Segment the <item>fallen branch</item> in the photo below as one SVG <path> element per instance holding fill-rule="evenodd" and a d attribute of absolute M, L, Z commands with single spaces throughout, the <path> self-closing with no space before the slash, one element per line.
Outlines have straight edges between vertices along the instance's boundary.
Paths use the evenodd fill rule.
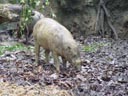
<path fill-rule="evenodd" d="M 18 23 L 17 26 L 17 37 L 21 37 L 20 34 L 21 36 L 20 29 L 19 27 L 21 26 L 21 22 L 20 22 L 22 19 L 20 16 L 21 13 L 23 9 L 21 5 L 11 4 L 0 4 L 0 24 L 4 22 L 19 22 L 19 25 Z M 39 11 L 32 10 L 32 16 L 31 17 L 32 19 L 30 23 L 26 25 L 24 30 L 23 31 L 24 33 L 22 34 L 25 34 L 26 41 L 28 41 L 28 35 L 30 35 L 33 31 L 33 27 L 38 20 L 44 17 L 42 13 L 38 12 Z"/>
<path fill-rule="evenodd" d="M 19 14 L 17 14 L 18 12 L 17 11 L 20 10 L 21 6 L 19 5 L 5 4 L 0 4 L 0 18 L 1 16 L 0 20 L 0 24 L 4 22 L 12 21 L 10 22 L 14 21 L 18 21 L 19 17 Z M 18 9 L 19 10 L 17 10 L 17 9 Z"/>
<path fill-rule="evenodd" d="M 5 23 L 6 22 L 11 21 L 12 23 L 12 21 L 16 22 L 20 20 L 20 15 L 22 11 L 22 6 L 21 5 L 13 4 L 0 4 L 0 18 L 1 16 L 0 21 L 0 25 L 2 21 L 3 23 L 3 18 Z M 33 19 L 32 22 L 34 20 L 35 21 L 39 19 L 40 18 L 44 17 L 43 14 L 37 11 L 33 10 L 32 13 L 33 13 L 32 18 Z"/>

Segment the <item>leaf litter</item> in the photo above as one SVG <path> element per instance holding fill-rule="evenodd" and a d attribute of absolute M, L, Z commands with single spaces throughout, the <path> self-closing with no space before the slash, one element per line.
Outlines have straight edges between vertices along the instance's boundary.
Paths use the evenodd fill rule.
<path fill-rule="evenodd" d="M 119 40 L 115 41 L 111 39 L 103 38 L 95 36 L 89 36 L 89 37 L 82 41 L 80 42 L 82 43 L 80 47 L 81 51 L 81 57 L 86 62 L 83 62 L 82 66 L 82 70 L 79 72 L 75 71 L 70 65 L 67 70 L 63 70 L 62 65 L 61 68 L 62 70 L 60 74 L 55 74 L 55 70 L 53 62 L 46 64 L 44 60 L 45 57 L 41 56 L 41 61 L 40 59 L 41 65 L 38 65 L 40 66 L 35 65 L 35 59 L 33 50 L 23 50 L 10 52 L 10 51 L 5 52 L 4 54 L 0 56 L 0 95 L 4 95 L 9 94 L 8 96 L 128 96 L 128 44 L 128 40 Z M 85 51 L 86 48 L 89 51 Z M 43 51 L 41 54 L 43 55 Z M 95 46 L 92 45 L 94 44 Z M 96 51 L 95 49 L 96 46 Z"/>

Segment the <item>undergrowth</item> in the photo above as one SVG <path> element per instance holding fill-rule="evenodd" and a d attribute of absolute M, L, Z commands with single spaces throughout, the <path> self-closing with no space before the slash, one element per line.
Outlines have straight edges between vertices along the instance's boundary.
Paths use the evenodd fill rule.
<path fill-rule="evenodd" d="M 17 51 L 27 50 L 31 49 L 29 50 L 34 49 L 30 46 L 26 46 L 22 44 L 18 43 L 17 44 L 10 46 L 0 46 L 0 55 L 4 54 L 6 51 L 12 52 L 13 51 Z"/>
<path fill-rule="evenodd" d="M 86 52 L 95 52 L 102 47 L 110 45 L 108 44 L 110 43 L 106 43 L 100 42 L 102 43 L 95 43 L 87 45 L 85 45 L 83 50 Z"/>

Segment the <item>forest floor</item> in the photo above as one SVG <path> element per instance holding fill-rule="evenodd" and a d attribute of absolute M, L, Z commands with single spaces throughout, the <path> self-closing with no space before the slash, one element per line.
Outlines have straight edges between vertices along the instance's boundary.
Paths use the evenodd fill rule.
<path fill-rule="evenodd" d="M 35 63 L 34 46 L 30 46 L 22 45 L 26 47 L 24 48 L 18 44 L 14 47 L 9 47 L 7 46 L 12 46 L 13 41 L 12 41 L 8 43 L 6 42 L 11 40 L 5 35 L 0 35 L 0 53 L 1 51 L 0 60 L 0 96 L 128 96 L 128 40 L 117 40 L 115 41 L 111 39 L 103 38 L 95 36 L 89 36 L 85 39 L 83 38 L 79 41 L 83 44 L 80 45 L 81 53 L 81 57 L 86 61 L 82 63 L 82 70 L 79 72 L 74 71 L 70 66 L 67 70 L 62 70 L 62 71 L 57 78 L 55 74 L 54 73 L 53 61 L 52 58 L 50 64 L 44 64 L 43 65 L 44 61 L 43 53 L 41 53 L 41 61 L 42 65 L 45 70 L 42 70 L 42 67 L 34 65 Z M 19 50 L 12 50 L 13 48 L 17 49 Z M 6 44 L 6 47 L 2 47 L 3 45 L 5 46 Z M 20 47 L 19 49 L 17 48 Z M 7 48 L 8 50 L 5 49 Z"/>

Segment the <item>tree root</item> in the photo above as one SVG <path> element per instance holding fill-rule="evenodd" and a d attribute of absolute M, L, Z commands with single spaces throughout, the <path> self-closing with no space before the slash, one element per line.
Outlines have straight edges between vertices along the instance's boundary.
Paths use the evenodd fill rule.
<path fill-rule="evenodd" d="M 118 39 L 118 35 L 116 30 L 112 24 L 112 22 L 110 21 L 112 21 L 110 17 L 111 17 L 107 9 L 103 0 L 100 0 L 100 2 L 98 6 L 97 18 L 96 23 L 95 29 L 96 33 L 102 34 L 100 35 L 104 37 L 105 37 L 106 33 L 105 35 L 105 23 L 109 26 L 113 33 L 110 34 L 114 34 L 114 38 L 117 39 Z"/>

